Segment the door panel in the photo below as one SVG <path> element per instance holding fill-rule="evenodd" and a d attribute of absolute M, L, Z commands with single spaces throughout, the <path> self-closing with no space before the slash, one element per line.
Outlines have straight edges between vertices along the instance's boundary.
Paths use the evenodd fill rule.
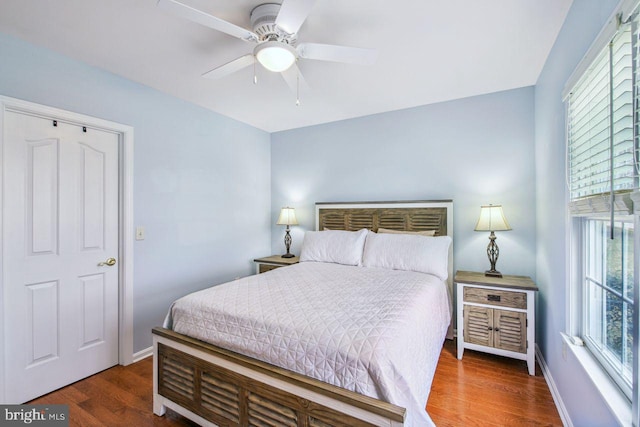
<path fill-rule="evenodd" d="M 105 286 L 103 273 L 87 276 L 80 278 L 82 289 L 82 327 L 81 327 L 83 339 L 81 343 L 81 348 L 97 344 L 104 341 L 105 335 L 104 313 L 106 308 L 105 305 Z"/>
<path fill-rule="evenodd" d="M 42 283 L 27 285 L 28 293 L 28 318 L 29 322 L 28 333 L 28 366 L 38 363 L 42 363 L 55 358 L 58 356 L 58 344 L 59 332 L 57 326 L 59 324 L 58 311 L 58 281 Z"/>
<path fill-rule="evenodd" d="M 505 350 L 513 351 L 521 353 L 526 353 L 526 313 L 501 310 L 496 309 L 494 315 L 495 319 L 494 321 L 496 330 L 495 347 Z"/>
<path fill-rule="evenodd" d="M 26 167 L 26 172 L 28 179 L 26 192 L 28 196 L 27 205 L 27 219 L 29 250 L 30 255 L 51 254 L 57 252 L 57 235 L 58 187 L 57 183 L 58 139 L 48 139 L 40 141 L 27 142 L 28 153 Z"/>
<path fill-rule="evenodd" d="M 3 154 L 3 215 L 4 219 L 3 264 L 5 338 L 5 397 L 8 403 L 22 403 L 118 363 L 118 266 L 98 265 L 110 257 L 118 258 L 118 134 L 92 129 L 60 122 L 55 127 L 51 120 L 14 112 L 5 112 Z"/>
<path fill-rule="evenodd" d="M 99 151 L 85 144 L 81 144 L 82 156 L 80 182 L 82 192 L 80 201 L 82 212 L 83 250 L 102 249 L 104 245 L 105 224 L 104 221 L 104 195 L 105 184 L 104 180 L 105 162 L 105 153 Z"/>
<path fill-rule="evenodd" d="M 467 342 L 485 346 L 493 346 L 493 310 L 489 308 L 469 305 L 464 305 L 464 341 Z"/>

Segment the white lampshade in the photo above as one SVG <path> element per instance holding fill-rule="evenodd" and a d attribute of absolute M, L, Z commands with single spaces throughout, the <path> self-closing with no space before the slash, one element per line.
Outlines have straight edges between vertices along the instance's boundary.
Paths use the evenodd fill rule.
<path fill-rule="evenodd" d="M 480 217 L 475 227 L 475 231 L 505 231 L 512 230 L 506 219 L 501 205 L 489 205 L 487 206 L 481 206 Z"/>
<path fill-rule="evenodd" d="M 295 214 L 295 209 L 288 207 L 282 207 L 277 223 L 277 225 L 298 225 L 298 223 Z"/>
<path fill-rule="evenodd" d="M 254 54 L 262 66 L 271 71 L 276 72 L 281 72 L 287 70 L 296 61 L 296 51 L 290 46 L 284 43 L 275 41 L 269 41 L 258 45 L 254 50 Z"/>

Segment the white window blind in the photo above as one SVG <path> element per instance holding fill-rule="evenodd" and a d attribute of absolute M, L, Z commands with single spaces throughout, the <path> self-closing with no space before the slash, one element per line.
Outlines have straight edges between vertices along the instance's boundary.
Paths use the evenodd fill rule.
<path fill-rule="evenodd" d="M 619 30 L 609 45 L 603 49 L 569 93 L 568 101 L 568 176 L 572 213 L 579 214 L 585 210 L 587 205 L 592 212 L 605 212 L 611 209 L 610 202 L 606 197 L 592 197 L 594 196 L 627 191 L 637 187 L 637 176 L 635 163 L 633 121 L 633 72 L 632 35 L 631 26 L 627 25 Z M 621 205 L 613 210 L 618 210 Z"/>

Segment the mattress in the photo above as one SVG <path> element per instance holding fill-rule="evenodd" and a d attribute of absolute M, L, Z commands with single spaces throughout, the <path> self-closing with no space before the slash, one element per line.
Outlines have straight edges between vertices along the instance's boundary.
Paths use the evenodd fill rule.
<path fill-rule="evenodd" d="M 164 325 L 177 332 L 349 390 L 407 408 L 406 426 L 433 425 L 425 409 L 436 366 L 451 316 L 446 283 L 431 275 L 417 272 L 348 266 L 328 263 L 305 262 L 240 279 L 190 294 L 173 303 Z"/>

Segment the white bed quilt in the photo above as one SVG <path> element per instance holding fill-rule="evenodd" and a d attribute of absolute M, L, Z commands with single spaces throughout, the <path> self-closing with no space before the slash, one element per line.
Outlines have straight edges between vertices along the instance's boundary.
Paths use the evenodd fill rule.
<path fill-rule="evenodd" d="M 310 262 L 299 264 L 240 279 L 185 296 L 173 303 L 164 325 L 175 331 L 328 383 L 407 408 L 406 426 L 433 426 L 425 408 L 435 370 L 451 316 L 446 284 L 434 276 L 422 273 Z"/>

